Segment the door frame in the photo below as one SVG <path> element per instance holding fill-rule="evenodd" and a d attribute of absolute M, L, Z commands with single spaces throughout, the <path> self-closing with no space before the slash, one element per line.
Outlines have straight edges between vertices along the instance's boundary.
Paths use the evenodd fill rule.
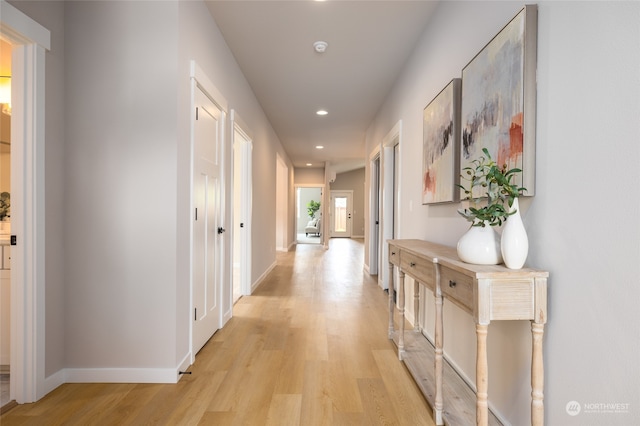
<path fill-rule="evenodd" d="M 329 229 L 331 238 L 351 238 L 353 234 L 352 218 L 353 214 L 353 190 L 331 190 L 329 197 L 330 201 L 329 212 Z M 348 228 L 348 237 L 345 235 L 334 235 L 335 233 L 334 224 L 335 226 L 334 217 L 334 197 L 338 194 L 347 194 L 347 199 L 351 201 L 348 205 L 351 211 L 349 211 L 349 208 L 347 213 L 352 216 L 347 218 L 348 222 L 347 226 Z"/>
<path fill-rule="evenodd" d="M 195 152 L 195 116 L 196 90 L 201 89 L 221 111 L 221 128 L 220 175 L 220 198 L 222 202 L 220 209 L 220 226 L 224 227 L 225 219 L 225 194 L 226 182 L 225 175 L 226 171 L 225 163 L 226 120 L 228 108 L 228 104 L 226 100 L 207 76 L 193 59 L 190 63 L 190 167 L 190 184 L 189 205 L 194 206 L 194 180 L 193 176 Z M 193 350 L 193 326 L 192 315 L 194 311 L 193 298 L 193 260 L 194 256 L 193 249 L 194 236 L 193 231 L 193 215 L 190 215 L 189 238 L 189 302 L 190 306 L 189 313 L 189 343 L 190 363 L 194 364 L 196 354 Z M 224 323 L 225 307 L 223 303 L 225 291 L 224 285 L 226 273 L 226 266 L 224 252 L 224 234 L 218 251 L 220 258 L 220 271 L 216 271 L 221 276 L 218 298 L 221 304 L 219 322 L 221 328 Z M 227 289 L 230 293 L 232 288 Z"/>
<path fill-rule="evenodd" d="M 0 1 L 0 35 L 12 45 L 12 142 L 11 172 L 12 200 L 12 234 L 17 236 L 17 245 L 11 247 L 11 333 L 10 398 L 20 404 L 35 402 L 61 383 L 58 376 L 48 382 L 45 375 L 45 222 L 45 80 L 45 51 L 50 50 L 50 31 L 33 20 L 5 1 Z"/>
<path fill-rule="evenodd" d="M 240 219 L 243 224 L 244 232 L 240 234 L 240 246 L 239 255 L 243 261 L 240 271 L 240 289 L 241 295 L 251 295 L 252 248 L 251 244 L 252 238 L 252 145 L 253 139 L 247 125 L 233 108 L 230 114 L 231 121 L 232 153 L 233 158 L 232 165 L 233 186 L 232 197 L 232 206 L 235 206 L 235 195 L 239 192 L 240 212 Z M 241 157 L 239 161 L 241 170 L 239 172 L 240 182 L 235 182 L 235 155 L 239 151 Z M 237 230 L 235 224 L 231 228 L 230 237 L 233 245 L 235 241 L 235 234 Z M 234 271 L 234 254 L 230 258 L 230 270 Z M 236 141 L 235 136 L 236 131 L 242 136 L 242 140 Z M 233 284 L 230 303 L 233 307 Z M 232 247 L 232 253 L 235 253 L 235 247 Z M 233 215 L 235 223 L 236 211 Z"/>
<path fill-rule="evenodd" d="M 276 245 L 275 250 L 281 252 L 286 252 L 289 250 L 288 225 L 287 217 L 288 219 L 289 197 L 289 169 L 285 161 L 280 154 L 276 152 L 276 162 L 275 166 L 276 170 L 276 234 L 275 239 Z"/>
<path fill-rule="evenodd" d="M 382 142 L 381 159 L 382 206 L 380 220 L 382 240 L 381 260 L 380 265 L 388 265 L 388 245 L 387 240 L 394 238 L 394 235 L 399 235 L 399 229 L 394 229 L 394 201 L 400 204 L 400 195 L 396 196 L 394 193 L 395 167 L 395 145 L 401 146 L 402 120 L 399 120 L 384 138 Z M 382 282 L 381 284 L 383 289 L 388 289 L 390 275 L 389 268 L 382 268 L 382 271 L 388 271 L 382 274 Z M 400 193 L 400 182 L 397 182 L 398 193 Z"/>
<path fill-rule="evenodd" d="M 381 200 L 380 188 L 381 162 L 380 147 L 378 146 L 370 156 L 370 161 L 369 170 L 370 174 L 369 183 L 369 240 L 369 275 L 379 275 L 380 258 L 381 250 L 380 219 L 381 215 L 380 212 Z"/>
<path fill-rule="evenodd" d="M 294 187 L 295 201 L 295 205 L 298 206 L 299 202 L 298 190 L 308 188 L 320 189 L 321 195 L 320 200 L 321 206 L 318 212 L 322 221 L 321 224 L 321 228 L 319 244 L 323 245 L 323 240 L 324 242 L 326 232 L 325 231 L 327 224 L 323 213 L 325 210 L 325 184 L 295 184 Z M 299 225 L 300 217 L 299 219 L 297 213 L 295 216 L 295 224 L 296 244 L 297 242 L 297 236 Z"/>

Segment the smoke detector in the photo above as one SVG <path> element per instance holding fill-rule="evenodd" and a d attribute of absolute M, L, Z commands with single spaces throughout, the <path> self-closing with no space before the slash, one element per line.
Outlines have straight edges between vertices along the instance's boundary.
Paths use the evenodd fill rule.
<path fill-rule="evenodd" d="M 326 50 L 328 46 L 328 43 L 324 41 L 317 41 L 313 44 L 314 50 L 318 53 L 324 53 Z"/>

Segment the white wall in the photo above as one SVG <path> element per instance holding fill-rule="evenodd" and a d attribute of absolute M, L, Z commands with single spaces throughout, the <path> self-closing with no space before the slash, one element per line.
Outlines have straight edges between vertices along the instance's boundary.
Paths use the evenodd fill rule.
<path fill-rule="evenodd" d="M 71 2 L 65 4 L 65 48 L 66 140 L 65 178 L 66 204 L 62 213 L 66 219 L 65 252 L 65 363 L 67 368 L 155 368 L 176 366 L 176 233 L 177 166 L 178 68 L 177 64 L 178 38 L 177 2 Z"/>
<path fill-rule="evenodd" d="M 174 370 L 188 352 L 189 314 L 188 248 L 189 212 L 189 61 L 195 59 L 230 104 L 241 115 L 254 134 L 254 175 L 253 282 L 275 263 L 275 165 L 276 151 L 293 171 L 293 167 L 203 2 L 100 2 L 10 2 L 51 31 L 52 49 L 46 53 L 46 144 L 47 202 L 46 337 L 45 360 L 47 377 L 63 371 L 98 373 L 108 368 L 137 371 Z M 289 173 L 289 203 L 293 212 L 293 172 Z M 231 205 L 227 205 L 225 216 L 231 225 Z M 226 310 L 230 309 L 230 292 L 225 296 Z M 226 159 L 232 158 L 227 139 Z M 293 232 L 293 213 L 287 218 Z M 229 254 L 230 242 L 226 240 L 225 249 Z"/>
<path fill-rule="evenodd" d="M 324 185 L 324 175 L 325 173 L 324 168 L 295 168 L 294 173 L 294 183 L 297 185 L 317 185 L 321 186 Z"/>
<path fill-rule="evenodd" d="M 604 424 L 625 425 L 640 423 L 640 368 L 637 361 L 640 345 L 637 306 L 640 296 L 638 278 L 640 271 L 640 203 L 634 195 L 633 183 L 640 181 L 638 168 L 640 119 L 640 2 L 539 2 L 537 161 L 536 195 L 522 203 L 524 219 L 531 243 L 528 265 L 549 271 L 549 311 L 545 342 L 545 424 L 556 425 Z M 421 206 L 420 189 L 422 142 L 422 110 L 451 79 L 460 76 L 462 68 L 525 4 L 521 2 L 442 2 L 405 69 L 367 133 L 367 152 L 371 153 L 397 120 L 403 121 L 400 176 L 401 192 L 400 220 L 404 223 L 401 238 L 421 238 L 454 246 L 468 225 L 457 213 L 458 204 Z M 493 322 L 489 331 L 489 400 L 503 418 L 515 425 L 529 423 L 530 327 L 524 322 Z M 474 381 L 475 339 L 473 320 L 456 307 L 445 304 L 445 353 Z M 582 404 L 627 403 L 628 412 L 615 414 L 583 412 L 575 417 L 567 415 L 566 404 L 574 400 Z M 429 332 L 434 328 L 430 310 L 426 322 Z"/>

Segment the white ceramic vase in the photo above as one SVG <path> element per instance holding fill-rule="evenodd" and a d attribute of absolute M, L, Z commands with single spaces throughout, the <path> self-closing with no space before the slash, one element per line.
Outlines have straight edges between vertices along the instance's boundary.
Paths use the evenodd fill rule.
<path fill-rule="evenodd" d="M 519 208 L 518 198 L 514 198 L 513 204 L 509 209 L 510 214 L 515 210 L 516 212 L 508 217 L 504 226 L 501 239 L 501 252 L 504 260 L 505 266 L 511 269 L 520 269 L 524 266 L 528 253 L 528 237 L 522 219 Z"/>
<path fill-rule="evenodd" d="M 471 226 L 469 230 L 458 240 L 457 249 L 458 257 L 463 261 L 470 264 L 491 265 L 502 263 L 502 257 L 500 247 L 500 238 L 493 228 L 488 225 L 482 226 Z"/>

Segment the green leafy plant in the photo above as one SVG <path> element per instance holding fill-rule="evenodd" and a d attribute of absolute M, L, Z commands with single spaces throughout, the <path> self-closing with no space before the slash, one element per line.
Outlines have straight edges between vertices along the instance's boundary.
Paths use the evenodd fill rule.
<path fill-rule="evenodd" d="M 512 206 L 513 200 L 527 190 L 511 182 L 522 170 L 518 168 L 508 169 L 506 165 L 498 166 L 491 157 L 487 149 L 482 148 L 484 155 L 472 161 L 472 165 L 461 170 L 461 181 L 467 181 L 467 187 L 461 184 L 456 185 L 463 190 L 465 195 L 463 200 L 470 200 L 469 208 L 459 209 L 458 213 L 474 226 L 501 226 L 514 211 L 509 213 L 508 207 Z M 479 191 L 480 195 L 476 196 Z"/>
<path fill-rule="evenodd" d="M 1 193 L 0 194 L 0 220 L 4 219 L 5 217 L 9 215 L 10 211 L 10 196 L 9 192 L 3 192 Z"/>
<path fill-rule="evenodd" d="M 316 213 L 320 208 L 321 204 L 320 203 L 313 200 L 310 200 L 307 204 L 308 213 L 309 217 L 314 218 Z"/>

